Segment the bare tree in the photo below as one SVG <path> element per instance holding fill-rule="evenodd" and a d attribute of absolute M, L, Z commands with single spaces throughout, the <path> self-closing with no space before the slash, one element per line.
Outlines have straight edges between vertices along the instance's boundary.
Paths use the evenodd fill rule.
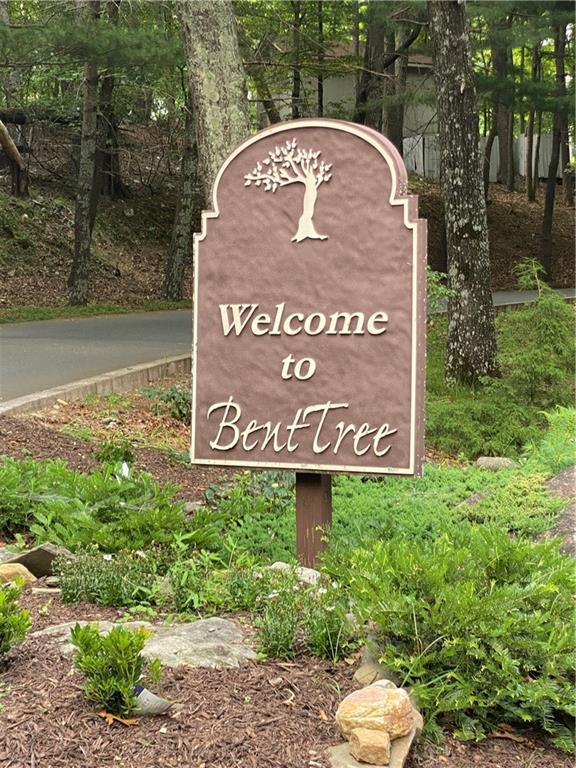
<path fill-rule="evenodd" d="M 445 207 L 448 274 L 449 286 L 453 292 L 448 304 L 448 333 L 446 357 L 446 374 L 448 381 L 475 384 L 484 376 L 497 374 L 495 321 L 490 284 L 489 245 L 485 202 L 479 149 L 476 93 L 464 3 L 459 0 L 428 0 L 433 44 L 434 70 L 437 89 L 438 115 L 442 169 L 442 185 Z"/>
<path fill-rule="evenodd" d="M 291 242 L 300 242 L 307 238 L 325 240 L 328 236 L 319 234 L 315 228 L 313 220 L 314 210 L 319 186 L 324 182 L 328 182 L 332 176 L 331 171 L 332 165 L 319 160 L 320 151 L 308 150 L 302 150 L 297 145 L 297 139 L 287 140 L 285 145 L 269 152 L 269 157 L 258 163 L 251 173 L 245 175 L 245 186 L 255 185 L 273 193 L 279 188 L 296 183 L 303 184 L 305 188 L 302 213 L 300 217 L 297 231 Z"/>

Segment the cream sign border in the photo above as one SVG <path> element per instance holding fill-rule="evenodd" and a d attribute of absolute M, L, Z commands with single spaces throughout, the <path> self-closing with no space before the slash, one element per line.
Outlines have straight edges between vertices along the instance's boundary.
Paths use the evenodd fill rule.
<path fill-rule="evenodd" d="M 417 361 L 417 338 L 418 250 L 418 219 L 411 221 L 409 215 L 410 196 L 398 198 L 398 178 L 394 161 L 376 134 L 372 137 L 365 129 L 343 121 L 324 119 L 306 119 L 278 124 L 263 130 L 246 141 L 230 154 L 217 173 L 212 192 L 212 211 L 203 211 L 201 217 L 201 233 L 195 233 L 193 239 L 194 269 L 194 331 L 192 361 L 192 378 L 191 463 L 204 465 L 257 467 L 275 469 L 336 472 L 357 472 L 385 474 L 414 474 L 415 461 Z M 207 220 L 218 218 L 220 214 L 217 196 L 220 180 L 231 162 L 248 147 L 264 138 L 280 133 L 289 133 L 297 129 L 306 127 L 317 128 L 330 128 L 354 135 L 372 145 L 386 161 L 391 172 L 392 182 L 389 204 L 393 206 L 404 205 L 404 226 L 413 231 L 412 244 L 412 332 L 410 446 L 410 462 L 408 467 L 392 467 L 344 465 L 329 465 L 295 462 L 289 463 L 281 462 L 238 460 L 196 458 L 194 454 L 195 442 L 196 396 L 197 379 L 196 375 L 198 310 L 199 243 L 205 239 L 207 232 Z"/>

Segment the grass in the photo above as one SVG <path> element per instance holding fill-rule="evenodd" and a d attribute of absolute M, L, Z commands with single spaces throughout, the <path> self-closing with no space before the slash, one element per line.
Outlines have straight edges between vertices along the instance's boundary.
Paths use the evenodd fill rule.
<path fill-rule="evenodd" d="M 84 306 L 76 306 L 64 305 L 52 307 L 48 306 L 14 306 L 0 309 L 0 324 L 42 320 L 63 319 L 113 314 L 123 314 L 139 312 L 164 311 L 182 309 L 188 309 L 192 307 L 192 301 L 188 300 L 183 301 L 154 300 L 141 303 L 123 305 L 115 304 L 91 304 Z"/>

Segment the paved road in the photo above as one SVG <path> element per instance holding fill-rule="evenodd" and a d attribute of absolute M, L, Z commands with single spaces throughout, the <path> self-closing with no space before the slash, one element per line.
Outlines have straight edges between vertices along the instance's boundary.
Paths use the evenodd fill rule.
<path fill-rule="evenodd" d="M 128 366 L 191 352 L 192 326 L 192 309 L 179 311 L 144 313 L 76 319 L 45 321 L 0 325 L 0 402 Z M 498 306 L 522 303 L 536 298 L 536 292 L 495 292 L 493 302 Z M 565 296 L 574 298 L 576 294 L 574 288 L 561 291 Z"/>
<path fill-rule="evenodd" d="M 191 352 L 192 322 L 192 310 L 171 311 L 105 316 L 90 318 L 43 321 L 0 325 L 0 402 L 132 365 Z"/>

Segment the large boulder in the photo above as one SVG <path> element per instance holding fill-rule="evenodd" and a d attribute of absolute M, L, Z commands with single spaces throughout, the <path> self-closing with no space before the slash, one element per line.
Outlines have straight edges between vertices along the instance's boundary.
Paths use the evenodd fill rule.
<path fill-rule="evenodd" d="M 26 567 L 37 579 L 52 574 L 52 565 L 57 556 L 62 556 L 73 560 L 74 555 L 66 549 L 47 542 L 27 550 L 14 555 L 5 561 L 9 563 L 19 563 Z"/>
<path fill-rule="evenodd" d="M 413 708 L 408 693 L 404 690 L 396 687 L 391 683 L 384 685 L 377 683 L 349 694 L 339 705 L 336 715 L 336 721 L 344 736 L 348 738 L 355 729 L 379 730 L 387 732 L 391 740 L 408 735 L 413 727 Z"/>

